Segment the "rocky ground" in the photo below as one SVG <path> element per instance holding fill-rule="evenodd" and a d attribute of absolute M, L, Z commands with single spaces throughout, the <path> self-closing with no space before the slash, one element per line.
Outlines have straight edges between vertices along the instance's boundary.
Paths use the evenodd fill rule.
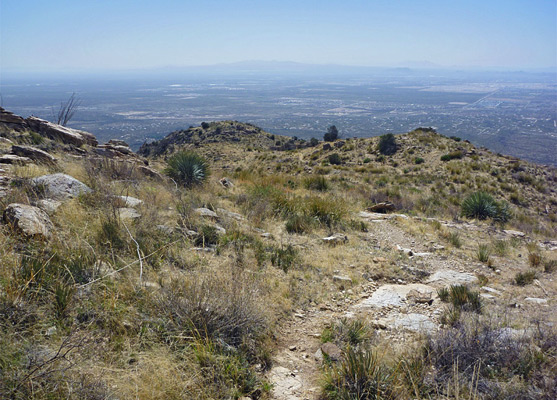
<path fill-rule="evenodd" d="M 222 136 L 237 123 L 226 123 L 223 131 L 208 136 L 202 127 L 175 133 L 183 143 L 166 142 L 146 148 L 168 155 L 174 145 L 211 138 L 204 152 L 216 162 L 208 190 L 180 190 L 177 183 L 161 176 L 164 159 L 144 159 L 132 153 L 125 142 L 114 140 L 101 146 L 87 134 L 35 119 L 24 120 L 0 109 L 1 121 L 16 133 L 2 139 L 0 159 L 0 200 L 3 206 L 2 240 L 13 247 L 2 254 L 11 264 L 26 251 L 34 251 L 28 243 L 55 244 L 61 249 L 73 240 L 82 241 L 94 252 L 95 280 L 113 276 L 119 292 L 110 302 L 110 311 L 122 306 L 129 320 L 145 318 L 145 327 L 159 316 L 155 307 L 151 316 L 137 315 L 135 298 L 156 303 L 176 278 L 222 274 L 222 266 L 231 264 L 235 275 L 239 265 L 244 275 L 262 276 L 249 290 L 268 302 L 266 313 L 274 312 L 270 369 L 260 373 L 272 386 L 267 396 L 278 400 L 317 399 L 321 396 L 324 359 L 339 363 L 345 350 L 323 337 L 325 331 L 341 320 L 361 320 L 371 328 L 374 346 L 387 358 L 447 328 L 444 320 L 448 305 L 439 298 L 439 289 L 462 284 L 480 293 L 484 315 L 508 322 L 509 332 L 526 332 L 537 321 L 550 328 L 557 322 L 555 272 L 542 264 L 557 259 L 557 240 L 546 232 L 553 226 L 553 188 L 524 189 L 536 210 L 518 210 L 524 218 L 511 228 L 490 222 L 446 217 L 454 213 L 454 198 L 445 199 L 448 212 L 433 213 L 424 199 L 419 213 L 406 204 L 400 193 L 410 180 L 433 180 L 430 175 L 411 175 L 397 187 L 396 180 L 405 169 L 402 159 L 370 168 L 350 158 L 358 149 L 347 150 L 344 164 L 337 168 L 327 164 L 325 149 L 311 150 L 303 143 L 283 142 L 279 158 L 276 151 L 250 151 L 231 146 L 229 159 L 222 156 Z M 259 210 L 268 199 L 253 195 L 253 187 L 266 187 L 269 193 L 280 193 L 283 206 L 294 199 L 300 202 L 325 198 L 327 203 L 345 207 L 341 222 L 315 225 L 306 232 L 287 232 L 283 217 L 268 208 Z M 398 205 L 373 198 L 373 206 L 362 207 L 369 202 L 370 176 L 381 173 L 376 189 L 384 188 L 390 178 Z M 113 213 L 117 232 L 107 231 L 133 251 L 119 254 L 104 240 L 107 213 Z M 156 241 L 155 252 L 176 245 L 143 271 L 145 237 Z M 293 267 L 280 267 L 269 254 L 278 254 L 289 245 L 297 255 Z M 327 176 L 328 192 L 314 195 L 304 176 Z M 250 135 L 264 135 L 258 146 L 277 146 L 275 138 L 250 125 L 232 136 L 236 139 L 248 130 Z M 130 289 L 131 278 L 116 273 L 116 268 L 140 267 L 139 288 Z M 133 343 L 138 334 L 119 333 L 132 353 L 145 354 L 147 345 Z M 516 284 L 517 274 L 534 270 L 536 276 L 525 285 Z M 483 179 L 496 176 L 470 159 L 470 169 L 485 169 Z M 349 148 L 349 144 L 337 142 L 326 150 Z M 530 168 L 535 177 L 548 176 L 546 171 Z M 194 376 L 191 381 L 206 373 L 202 362 Z M 481 245 L 490 251 L 484 260 L 478 255 Z M 74 171 L 89 180 L 87 185 L 74 177 Z M 428 173 L 432 173 L 445 165 L 436 163 Z M 407 137 L 400 140 L 414 153 Z M 536 212 L 542 223 L 530 222 Z M 109 327 L 102 334 L 111 334 L 117 329 Z M 11 276 L 12 270 L 5 268 L 3 277 Z M 42 149 L 28 141 L 42 142 Z M 419 183 L 413 192 L 425 190 Z M 254 246 L 247 254 L 242 246 Z M 27 130 L 35 129 L 41 140 Z M 251 195 L 259 202 L 249 204 Z M 434 191 L 445 190 L 438 183 Z M 310 162 L 321 158 L 321 165 Z"/>

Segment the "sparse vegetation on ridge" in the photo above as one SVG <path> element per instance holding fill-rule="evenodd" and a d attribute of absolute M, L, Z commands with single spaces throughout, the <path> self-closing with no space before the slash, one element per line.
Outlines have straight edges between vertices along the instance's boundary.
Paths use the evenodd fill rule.
<path fill-rule="evenodd" d="M 321 383 L 324 398 L 473 398 L 478 399 L 543 398 L 552 394 L 556 366 L 553 305 L 555 218 L 554 170 L 519 163 L 534 180 L 513 178 L 517 166 L 509 160 L 424 129 L 394 136 L 398 151 L 377 161 L 379 138 L 353 139 L 314 145 L 267 133 L 252 125 L 230 121 L 205 123 L 143 148 L 148 158 L 100 156 L 87 146 L 68 155 L 68 149 L 45 137 L 35 143 L 58 157 L 57 164 L 5 167 L 11 183 L 0 201 L 2 211 L 11 203 L 43 206 L 52 224 L 51 237 L 27 237 L 7 222 L 0 224 L 0 398 L 55 398 L 236 399 L 244 396 L 254 400 L 280 399 L 298 385 L 280 386 L 286 380 L 301 382 L 293 397 L 303 398 Z M 54 204 L 44 203 L 46 188 L 34 185 L 32 178 L 53 173 L 66 173 L 86 184 L 92 190 Z M 189 154 L 196 153 L 191 165 L 202 159 L 207 169 L 198 185 L 162 175 L 177 154 Z M 489 193 L 486 218 L 464 213 L 466 199 L 479 192 Z M 440 156 L 457 150 L 457 146 L 464 148 L 466 157 L 442 162 Z M 385 289 L 395 304 L 369 306 Z M 527 206 L 501 204 L 516 193 Z M 370 210 L 382 202 L 394 207 L 383 215 Z M 18 132 L 9 137 L 31 143 L 30 132 Z M 548 184 L 545 193 L 532 185 L 543 178 Z M 332 153 L 340 156 L 341 164 L 328 162 Z M 500 217 L 511 210 L 513 219 Z M 507 221 L 504 227 L 489 220 Z M 391 287 L 403 290 L 392 296 Z M 320 350 L 324 361 L 315 361 Z"/>

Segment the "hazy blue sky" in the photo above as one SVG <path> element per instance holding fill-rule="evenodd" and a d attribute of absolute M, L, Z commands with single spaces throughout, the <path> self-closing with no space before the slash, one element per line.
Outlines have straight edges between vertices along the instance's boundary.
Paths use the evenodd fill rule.
<path fill-rule="evenodd" d="M 196 1 L 180 0 L 0 0 L 1 67 L 5 70 L 31 69 L 44 70 L 142 68 L 165 66 L 202 65 L 250 60 L 273 60 L 371 66 L 400 65 L 410 61 L 426 61 L 448 66 L 548 67 L 557 65 L 557 2 L 553 0 L 297 0 L 202 0 Z"/>

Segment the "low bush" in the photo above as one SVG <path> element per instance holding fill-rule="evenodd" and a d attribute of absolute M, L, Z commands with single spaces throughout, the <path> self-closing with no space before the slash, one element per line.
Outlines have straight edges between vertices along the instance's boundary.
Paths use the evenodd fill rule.
<path fill-rule="evenodd" d="M 316 176 L 311 176 L 305 179 L 304 180 L 304 187 L 307 189 L 319 191 L 323 192 L 328 190 L 329 189 L 329 185 L 327 180 L 324 176 L 320 175 L 314 175 Z"/>
<path fill-rule="evenodd" d="M 479 262 L 487 263 L 488 262 L 490 258 L 491 252 L 489 245 L 485 244 L 479 244 L 478 247 L 476 254 Z"/>
<path fill-rule="evenodd" d="M 450 288 L 442 288 L 438 290 L 438 295 L 441 301 L 446 302 L 450 302 L 456 309 L 467 311 L 472 311 L 480 313 L 482 309 L 481 299 L 479 292 L 471 291 L 466 285 L 451 285 Z"/>
<path fill-rule="evenodd" d="M 507 203 L 495 201 L 493 197 L 487 193 L 479 191 L 481 192 L 475 192 L 470 195 L 462 202 L 461 209 L 461 214 L 468 218 L 476 218 L 480 220 L 484 220 L 490 218 L 503 223 L 508 221 L 511 217 L 509 208 Z"/>
<path fill-rule="evenodd" d="M 373 351 L 360 351 L 349 347 L 338 365 L 333 365 L 325 374 L 323 386 L 323 395 L 325 399 L 336 400 L 347 399 L 360 399 L 364 400 L 383 399 L 396 399 L 393 387 L 393 380 L 394 376 L 391 369 L 386 366 Z"/>
<path fill-rule="evenodd" d="M 342 164 L 342 159 L 338 153 L 332 153 L 334 154 L 330 154 L 327 159 L 328 161 L 331 165 L 338 165 Z"/>
<path fill-rule="evenodd" d="M 206 182 L 210 175 L 210 170 L 207 162 L 203 157 L 193 152 L 185 151 L 181 151 L 170 157 L 167 162 L 169 166 L 165 169 L 165 173 L 173 179 L 179 184 L 186 187 L 190 187 L 196 185 L 200 185 Z"/>
<path fill-rule="evenodd" d="M 346 211 L 343 203 L 330 198 L 324 198 L 316 196 L 306 198 L 304 206 L 305 214 L 319 223 L 330 228 L 341 220 L 346 213 Z"/>
<path fill-rule="evenodd" d="M 380 136 L 379 142 L 377 148 L 379 152 L 383 155 L 392 155 L 396 153 L 397 149 L 397 145 L 395 137 L 393 134 L 392 135 L 391 133 Z"/>
<path fill-rule="evenodd" d="M 202 225 L 198 230 L 198 234 L 195 238 L 193 243 L 197 246 L 201 246 L 203 247 L 216 245 L 219 241 L 219 237 L 218 232 L 215 226 L 209 225 Z"/>
<path fill-rule="evenodd" d="M 414 159 L 414 163 L 417 164 L 421 164 L 425 162 L 425 160 L 421 157 L 417 157 Z"/>
<path fill-rule="evenodd" d="M 463 398 L 463 394 L 467 393 L 466 398 L 503 400 L 508 399 L 549 399 L 557 395 L 557 387 L 554 374 L 555 351 L 551 349 L 557 342 L 555 333 L 546 329 L 537 329 L 535 334 L 531 337 L 509 328 L 476 319 L 470 319 L 450 329 L 444 330 L 429 338 L 423 353 L 415 356 L 417 360 L 425 365 L 431 373 L 426 381 L 428 385 L 421 385 L 423 398 L 429 398 L 440 390 L 447 394 L 448 398 Z"/>
<path fill-rule="evenodd" d="M 536 272 L 534 271 L 529 271 L 525 272 L 520 272 L 516 274 L 514 280 L 517 286 L 525 286 L 532 283 L 536 277 Z"/>
<path fill-rule="evenodd" d="M 462 245 L 462 243 L 460 235 L 458 232 L 450 232 L 448 235 L 448 239 L 451 244 L 452 245 L 456 248 L 460 248 Z"/>
<path fill-rule="evenodd" d="M 297 259 L 298 255 L 298 251 L 291 245 L 287 245 L 286 247 L 276 247 L 271 249 L 270 258 L 272 265 L 277 267 L 281 269 L 286 273 L 293 265 Z"/>
<path fill-rule="evenodd" d="M 332 326 L 332 338 L 340 348 L 348 346 L 356 347 L 372 338 L 372 331 L 368 325 L 363 321 L 359 319 L 351 319 L 343 318 Z"/>
<path fill-rule="evenodd" d="M 546 260 L 543 262 L 544 272 L 547 273 L 552 273 L 557 270 L 557 260 Z"/>
<path fill-rule="evenodd" d="M 266 317 L 258 302 L 255 289 L 251 288 L 248 281 L 237 279 L 227 279 L 223 277 L 212 276 L 210 277 L 194 277 L 187 279 L 174 280 L 171 284 L 163 288 L 157 302 L 161 323 L 172 342 L 179 338 L 190 338 L 209 339 L 219 344 L 242 350 L 249 354 L 255 354 L 260 335 L 264 334 L 268 326 Z"/>
<path fill-rule="evenodd" d="M 287 218 L 285 225 L 286 231 L 289 233 L 296 233 L 301 234 L 309 232 L 311 228 L 313 221 L 310 217 L 305 215 L 295 214 Z"/>
<path fill-rule="evenodd" d="M 450 161 L 455 159 L 459 159 L 463 158 L 463 152 L 461 151 L 455 151 L 441 156 L 440 160 L 445 162 Z"/>

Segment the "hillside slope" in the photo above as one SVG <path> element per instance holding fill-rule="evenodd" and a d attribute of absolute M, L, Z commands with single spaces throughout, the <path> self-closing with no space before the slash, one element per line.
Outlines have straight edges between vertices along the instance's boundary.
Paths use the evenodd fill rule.
<path fill-rule="evenodd" d="M 378 389 L 382 398 L 550 399 L 557 395 L 556 317 L 557 272 L 556 170 L 498 155 L 426 128 L 395 136 L 396 152 L 386 156 L 377 149 L 380 138 L 339 140 L 316 145 L 272 135 L 248 124 L 225 121 L 173 133 L 157 143 L 143 146 L 139 156 L 130 152 L 124 142 L 75 145 L 27 126 L 19 131 L 6 123 L 0 133 L 0 207 L 3 213 L 0 229 L 0 397 L 20 399 L 336 399 Z M 204 156 L 212 174 L 201 176 L 201 184 L 188 186 L 164 176 L 174 155 L 184 149 Z M 462 215 L 462 203 L 478 190 L 488 192 L 499 205 L 509 202 L 509 221 L 479 220 Z M 17 155 L 23 145 L 28 156 Z"/>

